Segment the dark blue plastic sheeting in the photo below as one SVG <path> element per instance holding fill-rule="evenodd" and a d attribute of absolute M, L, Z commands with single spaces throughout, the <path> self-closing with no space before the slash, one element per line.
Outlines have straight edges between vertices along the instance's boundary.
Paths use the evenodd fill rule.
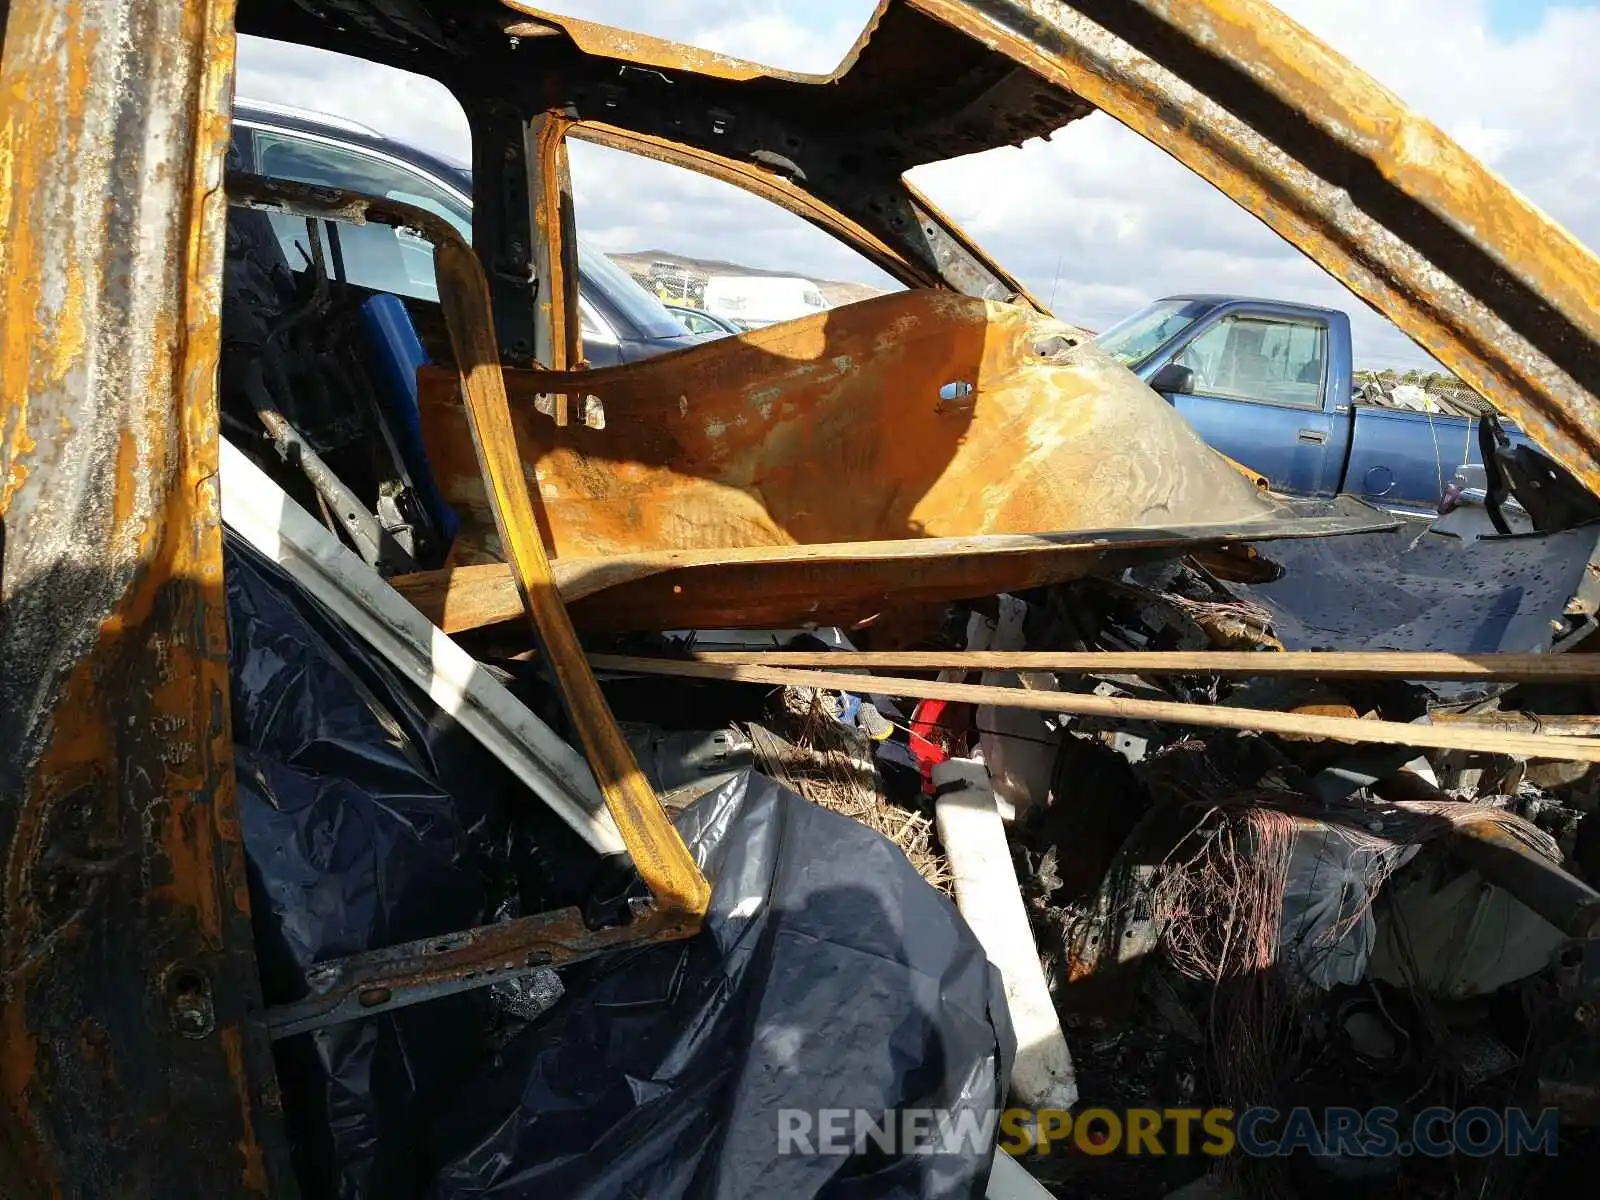
<path fill-rule="evenodd" d="M 497 852 L 508 840 L 502 812 L 508 780 L 468 736 L 365 649 L 279 570 L 230 536 L 226 563 L 232 710 L 240 816 L 246 851 L 256 949 L 266 1003 L 283 1003 L 306 995 L 305 970 L 316 962 L 479 924 L 490 913 Z M 328 1028 L 277 1043 L 276 1060 L 301 1185 L 308 1197 L 383 1197 L 415 1194 L 419 1142 L 441 1098 L 478 1059 L 482 1002 L 471 996 Z"/>
<path fill-rule="evenodd" d="M 557 1196 L 574 1198 L 897 1197 L 937 1200 L 983 1195 L 994 1141 L 975 1138 L 954 1153 L 887 1153 L 865 1139 L 866 1153 L 805 1153 L 806 1142 L 780 1135 L 809 1128 L 815 1151 L 823 1110 L 849 1110 L 847 1129 L 860 1111 L 879 1123 L 888 1110 L 939 1109 L 952 1129 L 991 1127 L 1009 1076 L 1013 1040 L 997 974 L 954 906 L 920 879 L 897 847 L 858 823 L 814 806 L 765 776 L 746 771 L 681 814 L 680 829 L 716 884 L 706 930 L 694 941 L 622 954 L 568 979 L 566 1000 L 508 1046 L 440 1140 L 445 1160 L 434 1194 L 440 1200 Z"/>
<path fill-rule="evenodd" d="M 746 771 L 678 815 L 679 827 L 716 886 L 707 928 L 692 941 L 625 951 L 562 971 L 566 996 L 529 1026 L 507 1019 L 478 991 L 281 1041 L 276 1060 L 302 1188 L 308 1197 L 562 1197 L 903 1197 L 927 1200 L 983 1195 L 993 1140 L 967 1138 L 955 1153 L 780 1154 L 780 1121 L 821 1120 L 821 1110 L 941 1110 L 957 1129 L 989 1127 L 1004 1094 L 1013 1043 L 998 977 L 954 906 L 920 879 L 898 848 L 858 823 L 815 807 L 769 779 Z M 611 873 L 447 716 L 364 647 L 278 569 L 229 537 L 227 566 L 234 735 L 257 953 L 269 1005 L 302 997 L 307 967 L 319 961 L 587 899 Z"/>

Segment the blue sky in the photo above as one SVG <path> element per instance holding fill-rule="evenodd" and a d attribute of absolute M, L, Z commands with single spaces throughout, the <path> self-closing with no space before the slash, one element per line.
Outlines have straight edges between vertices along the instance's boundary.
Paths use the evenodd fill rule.
<path fill-rule="evenodd" d="M 1549 10 L 1559 8 L 1579 9 L 1596 7 L 1596 0 L 1487 0 L 1489 30 L 1498 37 L 1511 38 L 1534 31 L 1540 26 Z"/>

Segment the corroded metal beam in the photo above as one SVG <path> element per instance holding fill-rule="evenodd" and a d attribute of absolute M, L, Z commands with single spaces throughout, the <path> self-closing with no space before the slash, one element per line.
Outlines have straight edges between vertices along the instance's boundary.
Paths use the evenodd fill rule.
<path fill-rule="evenodd" d="M 594 928 L 580 909 L 570 907 L 365 952 L 317 964 L 308 975 L 313 991 L 301 999 L 268 1011 L 266 1021 L 276 1039 L 521 978 L 554 967 L 566 967 L 614 950 L 691 936 L 700 929 L 698 918 L 653 907 L 649 900 L 637 899 L 627 905 L 625 921 Z"/>
<path fill-rule="evenodd" d="M 1286 516 L 1260 521 L 1138 529 L 1085 530 L 1067 534 L 905 538 L 844 543 L 629 552 L 552 560 L 553 577 L 577 627 L 585 631 L 623 632 L 667 628 L 781 628 L 807 622 L 848 625 L 899 604 L 948 602 L 1052 584 L 1220 546 L 1380 531 L 1398 523 L 1386 514 L 1358 504 L 1325 516 Z M 507 564 L 486 563 L 397 576 L 389 582 L 424 615 L 449 634 L 521 618 L 523 608 Z"/>
<path fill-rule="evenodd" d="M 539 233 L 534 246 L 534 285 L 536 289 L 535 360 L 550 369 L 562 371 L 574 368 L 582 361 L 582 343 L 578 310 L 578 276 L 575 218 L 565 138 L 571 123 L 557 113 L 543 113 L 529 122 L 526 132 L 526 155 L 532 187 L 532 225 Z M 557 424 L 566 424 L 565 395 L 557 400 Z"/>
<path fill-rule="evenodd" d="M 252 947 L 242 842 L 235 806 L 220 519 L 217 504 L 217 376 L 225 212 L 222 191 L 234 53 L 232 0 L 17 0 L 9 5 L 0 81 L 0 407 L 0 510 L 5 534 L 0 629 L 0 1128 L 0 1189 L 13 1196 L 293 1196 Z"/>

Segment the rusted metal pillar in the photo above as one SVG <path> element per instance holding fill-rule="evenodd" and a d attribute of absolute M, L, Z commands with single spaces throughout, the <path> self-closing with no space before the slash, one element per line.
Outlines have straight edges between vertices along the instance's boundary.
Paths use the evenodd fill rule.
<path fill-rule="evenodd" d="M 232 0 L 12 0 L 0 75 L 0 516 L 4 530 L 0 623 L 0 1164 L 6 1195 L 185 1196 L 292 1195 L 251 942 L 244 864 L 234 796 L 217 472 L 217 375 L 225 202 L 222 180 L 229 130 L 234 41 Z"/>
<path fill-rule="evenodd" d="M 548 111 L 532 119 L 527 125 L 526 156 L 532 180 L 535 278 L 537 289 L 536 359 L 550 370 L 569 370 L 583 359 L 578 308 L 578 277 L 576 233 L 566 135 L 573 122 L 558 113 Z"/>

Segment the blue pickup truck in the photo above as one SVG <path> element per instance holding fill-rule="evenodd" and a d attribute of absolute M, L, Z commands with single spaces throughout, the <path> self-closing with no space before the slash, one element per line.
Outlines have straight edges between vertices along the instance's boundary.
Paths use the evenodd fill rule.
<path fill-rule="evenodd" d="M 1360 403 L 1353 377 L 1350 322 L 1344 312 L 1299 304 L 1221 295 L 1186 295 L 1158 299 L 1098 336 L 1097 342 L 1171 402 L 1209 445 L 1267 477 L 1274 491 L 1315 497 L 1347 492 L 1394 509 L 1432 510 L 1461 465 L 1481 462 L 1475 419 Z M 1526 442 L 1520 430 L 1504 425 L 1513 445 Z"/>

